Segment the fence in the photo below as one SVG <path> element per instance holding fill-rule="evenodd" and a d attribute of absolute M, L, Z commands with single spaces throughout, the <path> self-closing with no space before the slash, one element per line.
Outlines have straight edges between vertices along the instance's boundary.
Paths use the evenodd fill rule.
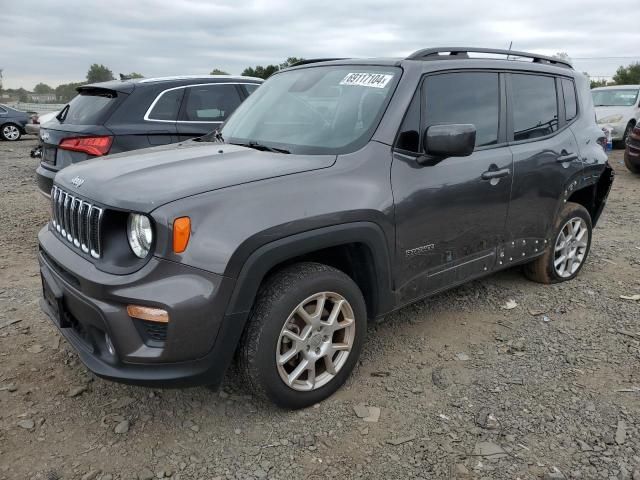
<path fill-rule="evenodd" d="M 65 104 L 50 104 L 36 103 L 16 102 L 18 103 L 8 104 L 7 105 L 18 110 L 40 113 L 53 112 L 61 110 Z"/>

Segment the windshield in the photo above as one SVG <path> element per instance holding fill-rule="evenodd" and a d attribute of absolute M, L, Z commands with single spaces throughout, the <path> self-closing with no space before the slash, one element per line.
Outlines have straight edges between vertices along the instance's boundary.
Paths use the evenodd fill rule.
<path fill-rule="evenodd" d="M 320 66 L 289 71 L 274 75 L 251 95 L 234 113 L 224 126 L 221 133 L 226 143 L 257 144 L 303 154 L 345 153 L 361 147 L 371 138 L 401 73 L 401 69 L 394 67 L 349 66 Z"/>
<path fill-rule="evenodd" d="M 596 107 L 601 106 L 633 106 L 635 103 L 638 96 L 638 89 L 612 89 L 608 90 L 600 90 L 592 91 L 593 100 Z"/>

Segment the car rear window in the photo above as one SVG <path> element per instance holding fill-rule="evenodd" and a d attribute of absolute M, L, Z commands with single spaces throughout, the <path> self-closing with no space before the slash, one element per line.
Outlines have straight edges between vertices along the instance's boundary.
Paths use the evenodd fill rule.
<path fill-rule="evenodd" d="M 106 119 L 107 114 L 111 111 L 111 107 L 119 100 L 115 91 L 101 90 L 92 90 L 85 92 L 83 91 L 78 95 L 72 99 L 68 106 L 68 111 L 62 110 L 63 116 L 63 123 L 77 125 L 98 125 L 103 123 Z"/>

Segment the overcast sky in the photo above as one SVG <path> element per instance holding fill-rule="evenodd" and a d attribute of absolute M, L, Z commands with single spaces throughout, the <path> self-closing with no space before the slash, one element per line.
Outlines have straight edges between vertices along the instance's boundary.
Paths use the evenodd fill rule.
<path fill-rule="evenodd" d="M 404 56 L 417 49 L 432 46 L 479 46 L 505 48 L 513 41 L 513 49 L 549 54 L 565 50 L 574 60 L 575 68 L 597 76 L 612 75 L 618 65 L 640 61 L 640 12 L 632 2 L 620 10 L 604 0 L 428 0 L 340 1 L 272 0 L 245 2 L 241 0 L 137 0 L 133 1 L 41 0 L 28 3 L 0 0 L 0 66 L 4 71 L 4 87 L 10 88 L 24 87 L 31 90 L 40 80 L 51 85 L 84 80 L 90 63 L 103 63 L 116 74 L 137 71 L 148 77 L 181 74 L 204 74 L 216 67 L 237 75 L 247 66 L 282 62 L 287 57 L 347 57 Z M 606 60 L 592 57 L 618 57 Z"/>

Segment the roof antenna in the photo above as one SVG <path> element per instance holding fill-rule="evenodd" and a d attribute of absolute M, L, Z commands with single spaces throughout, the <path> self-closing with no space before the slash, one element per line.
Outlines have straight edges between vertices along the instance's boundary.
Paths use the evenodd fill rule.
<path fill-rule="evenodd" d="M 511 51 L 512 47 L 513 41 L 511 41 L 509 46 L 508 51 Z M 506 59 L 509 60 L 510 58 L 508 57 L 510 57 L 508 54 Z"/>

